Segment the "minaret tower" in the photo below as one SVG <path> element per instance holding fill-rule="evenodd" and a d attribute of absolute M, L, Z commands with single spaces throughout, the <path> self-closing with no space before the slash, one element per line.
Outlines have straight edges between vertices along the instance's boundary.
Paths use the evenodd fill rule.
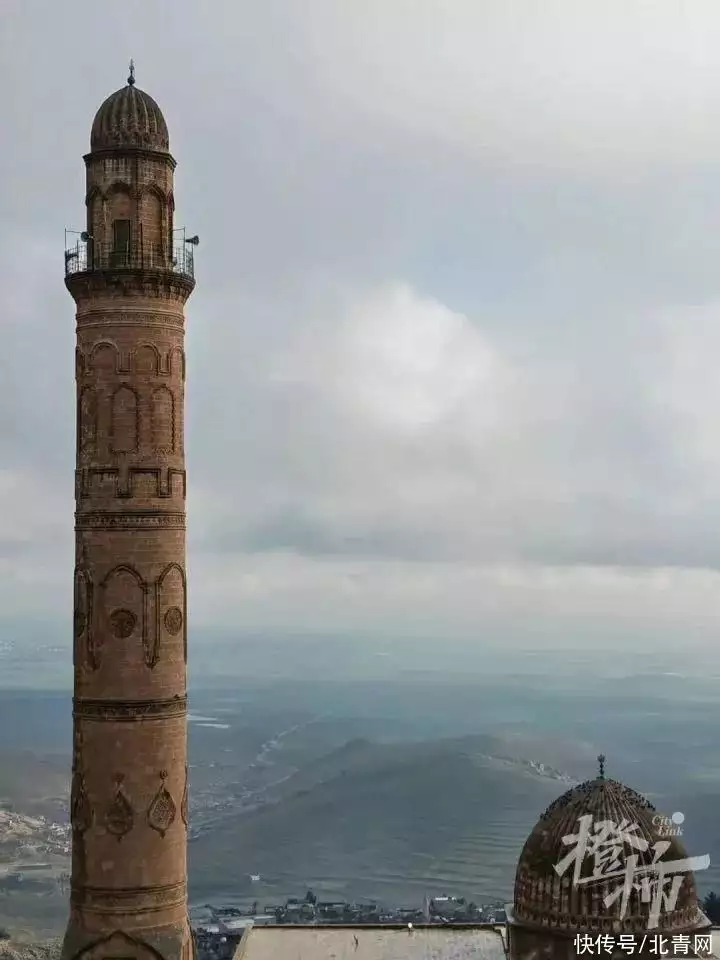
<path fill-rule="evenodd" d="M 186 627 L 184 405 L 184 305 L 194 288 L 193 251 L 198 238 L 175 240 L 173 182 L 175 162 L 169 151 L 168 127 L 155 100 L 136 87 L 132 62 L 127 85 L 105 100 L 93 121 L 90 152 L 86 156 L 86 228 L 77 244 L 66 250 L 66 285 L 76 304 L 77 338 L 76 355 L 77 417 L 74 606 L 74 739 L 71 802 L 72 846 L 71 914 L 63 946 L 63 960 L 121 958 L 125 960 L 190 960 L 194 952 L 187 914 L 187 814 Z"/>

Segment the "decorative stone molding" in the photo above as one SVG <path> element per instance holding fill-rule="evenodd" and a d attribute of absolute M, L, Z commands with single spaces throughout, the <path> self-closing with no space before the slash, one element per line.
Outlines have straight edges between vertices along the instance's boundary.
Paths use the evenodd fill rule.
<path fill-rule="evenodd" d="M 180 696 L 169 699 L 136 701 L 132 700 L 109 700 L 75 698 L 73 704 L 73 715 L 76 720 L 87 721 L 129 722 L 165 720 L 184 716 L 187 712 L 187 696 Z"/>
<path fill-rule="evenodd" d="M 111 512 L 97 511 L 77 512 L 75 530 L 125 530 L 148 529 L 186 529 L 186 518 L 184 513 L 151 510 L 145 511 L 140 510 L 136 511 Z"/>
<path fill-rule="evenodd" d="M 84 910 L 106 914 L 138 915 L 155 912 L 171 906 L 183 903 L 188 889 L 184 880 L 173 884 L 153 886 L 140 886 L 131 888 L 87 886 L 71 887 L 71 902 L 76 906 L 82 906 Z"/>

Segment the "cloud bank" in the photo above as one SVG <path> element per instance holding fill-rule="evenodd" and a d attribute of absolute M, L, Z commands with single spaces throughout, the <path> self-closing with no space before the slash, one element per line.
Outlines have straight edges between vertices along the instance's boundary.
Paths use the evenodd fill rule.
<path fill-rule="evenodd" d="M 144 3 L 144 34 L 133 27 L 140 4 L 102 13 L 86 2 L 48 13 L 42 38 L 35 28 L 38 3 L 9 1 L 10 43 L 0 68 L 6 86 L 16 76 L 1 165 L 5 230 L 0 242 L 3 350 L 0 357 L 0 608 L 8 618 L 44 616 L 62 631 L 69 622 L 73 493 L 73 305 L 62 285 L 62 227 L 82 220 L 84 153 L 94 110 L 125 78 L 117 52 L 125 42 L 138 65 L 138 83 L 161 102 L 178 168 L 177 201 L 200 238 L 197 289 L 188 306 L 188 435 L 191 613 L 198 628 L 449 634 L 481 639 L 488 633 L 583 644 L 583 631 L 619 623 L 635 643 L 653 646 L 661 626 L 672 636 L 713 640 L 717 618 L 720 453 L 715 434 L 720 395 L 715 368 L 720 347 L 718 257 L 720 125 L 719 9 L 711 3 L 530 3 L 367 3 L 355 13 L 328 2 L 216 3 L 211 19 L 182 1 L 168 21 L 161 3 Z M 53 44 L 53 19 L 67 31 L 67 50 Z M 27 70 L 29 48 L 41 69 Z"/>

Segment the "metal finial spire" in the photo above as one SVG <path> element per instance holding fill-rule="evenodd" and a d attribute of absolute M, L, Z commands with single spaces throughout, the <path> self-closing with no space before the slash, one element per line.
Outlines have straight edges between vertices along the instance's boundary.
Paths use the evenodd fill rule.
<path fill-rule="evenodd" d="M 599 765 L 599 776 L 600 780 L 605 778 L 605 774 L 604 770 L 606 758 L 604 754 L 600 754 L 597 758 Z"/>
<path fill-rule="evenodd" d="M 134 62 L 131 58 L 129 66 L 129 75 L 127 81 L 128 85 L 133 86 L 135 83 L 135 75 L 134 77 L 135 67 Z"/>

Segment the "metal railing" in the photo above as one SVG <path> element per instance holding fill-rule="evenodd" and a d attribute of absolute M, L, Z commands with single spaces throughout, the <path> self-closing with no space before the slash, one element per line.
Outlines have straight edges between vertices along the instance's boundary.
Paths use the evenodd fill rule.
<path fill-rule="evenodd" d="M 81 273 L 110 270 L 135 270 L 164 271 L 179 274 L 194 279 L 194 249 L 187 244 L 173 247 L 170 252 L 160 244 L 147 244 L 130 246 L 124 249 L 118 249 L 111 244 L 101 244 L 89 239 L 89 241 L 79 241 L 65 250 L 65 275 L 69 276 Z"/>

